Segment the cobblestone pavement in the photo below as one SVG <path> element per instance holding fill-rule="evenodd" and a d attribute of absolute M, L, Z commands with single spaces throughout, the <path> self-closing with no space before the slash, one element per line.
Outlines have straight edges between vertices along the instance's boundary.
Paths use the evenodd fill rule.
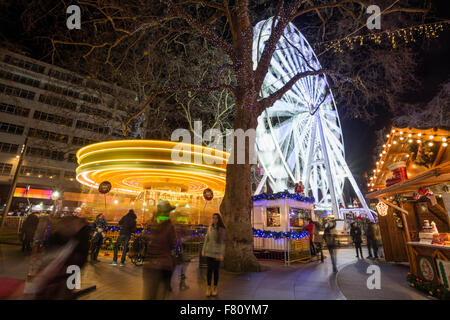
<path fill-rule="evenodd" d="M 221 269 L 218 289 L 219 293 L 217 297 L 211 298 L 205 297 L 206 283 L 206 268 L 199 268 L 198 261 L 191 261 L 187 266 L 186 272 L 188 289 L 183 291 L 179 291 L 179 272 L 176 268 L 172 278 L 172 291 L 168 298 L 178 300 L 193 300 L 212 299 L 235 300 L 245 299 L 252 300 L 324 300 L 357 299 L 427 299 L 422 294 L 407 286 L 405 279 L 407 273 L 407 269 L 382 263 L 382 285 L 382 290 L 367 290 L 366 282 L 369 275 L 365 273 L 368 265 L 375 262 L 367 260 L 359 261 L 355 258 L 353 249 L 339 249 L 337 255 L 339 274 L 333 274 L 330 259 L 325 259 L 324 264 L 319 261 L 305 264 L 296 263 L 289 266 L 274 262 L 261 262 L 262 272 L 256 273 L 234 274 Z M 125 267 L 109 266 L 112 257 L 100 257 L 100 262 L 93 264 L 89 263 L 82 269 L 82 289 L 96 284 L 97 289 L 79 298 L 82 300 L 137 300 L 142 298 L 142 267 L 136 267 L 128 260 Z M 28 259 L 21 251 L 19 246 L 7 245 L 0 245 L 0 278 L 26 279 Z"/>

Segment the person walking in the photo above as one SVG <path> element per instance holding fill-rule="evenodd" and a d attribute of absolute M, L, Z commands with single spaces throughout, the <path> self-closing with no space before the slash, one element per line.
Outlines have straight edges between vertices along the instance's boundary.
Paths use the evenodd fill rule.
<path fill-rule="evenodd" d="M 333 267 L 333 272 L 335 273 L 337 272 L 336 251 L 336 241 L 334 231 L 336 224 L 335 220 L 330 220 L 325 223 L 324 230 L 324 238 L 329 252 Z"/>
<path fill-rule="evenodd" d="M 176 264 L 179 265 L 179 280 L 180 278 L 179 289 L 184 290 L 190 289 L 186 284 L 186 277 L 185 273 L 186 267 L 188 260 L 184 251 L 184 242 L 187 238 L 187 226 L 184 222 L 184 217 L 180 216 L 175 216 L 175 222 L 176 238 L 177 236 L 176 243 Z"/>
<path fill-rule="evenodd" d="M 202 250 L 202 256 L 206 256 L 207 260 L 207 287 L 206 296 L 217 296 L 217 288 L 219 276 L 219 271 L 220 261 L 223 261 L 224 256 L 225 252 L 225 245 L 226 237 L 225 226 L 222 219 L 221 215 L 218 213 L 213 213 L 212 223 L 207 232 Z M 214 284 L 211 288 L 212 276 L 214 273 Z"/>
<path fill-rule="evenodd" d="M 310 252 L 311 256 L 315 256 L 316 254 L 316 249 L 314 243 L 314 231 L 315 227 L 314 223 L 312 219 L 308 219 L 309 223 L 305 227 L 306 231 L 307 229 L 308 238 L 309 236 Z"/>
<path fill-rule="evenodd" d="M 21 235 L 22 245 L 22 252 L 31 252 L 32 248 L 32 244 L 35 232 L 37 228 L 39 221 L 39 219 L 37 215 L 33 212 L 28 216 L 26 218 L 22 225 L 20 235 Z"/>
<path fill-rule="evenodd" d="M 369 255 L 367 258 L 373 258 L 378 259 L 378 248 L 376 234 L 376 227 L 374 223 L 373 222 L 369 222 L 367 227 L 366 236 L 367 240 L 367 244 Z M 372 252 L 373 250 L 373 254 L 372 256 Z"/>
<path fill-rule="evenodd" d="M 114 247 L 114 252 L 113 261 L 109 264 L 116 267 L 117 262 L 119 246 L 122 245 L 123 247 L 120 266 L 122 267 L 125 266 L 126 255 L 128 250 L 128 246 L 132 233 L 136 232 L 136 221 L 137 217 L 131 208 L 128 213 L 124 216 L 123 216 L 119 222 L 120 232 Z"/>
<path fill-rule="evenodd" d="M 359 259 L 359 254 L 361 255 L 361 259 L 363 259 L 362 246 L 361 247 L 362 241 L 362 233 L 361 229 L 358 225 L 357 222 L 353 222 L 351 225 L 350 235 L 351 235 L 353 242 L 355 246 L 356 253 L 356 257 Z"/>
<path fill-rule="evenodd" d="M 160 300 L 165 299 L 170 289 L 170 283 L 175 264 L 174 257 L 172 253 L 176 244 L 176 234 L 175 229 L 170 220 L 170 212 L 175 209 L 167 200 L 158 201 L 156 212 L 153 220 L 150 224 L 146 233 L 147 247 L 146 258 L 143 265 L 143 298 L 146 300 Z"/>
<path fill-rule="evenodd" d="M 95 221 L 94 222 L 94 232 L 91 243 L 91 262 L 98 262 L 98 256 L 104 237 L 104 231 L 106 230 L 107 226 L 107 222 L 104 215 L 102 214 L 98 214 Z"/>

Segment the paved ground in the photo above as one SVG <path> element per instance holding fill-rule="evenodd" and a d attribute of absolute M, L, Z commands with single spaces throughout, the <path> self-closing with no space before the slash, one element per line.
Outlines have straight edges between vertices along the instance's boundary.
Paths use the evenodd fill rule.
<path fill-rule="evenodd" d="M 172 278 L 172 290 L 169 299 L 190 300 L 212 299 L 237 300 L 243 299 L 256 300 L 268 299 L 279 300 L 296 300 L 377 299 L 428 299 L 415 290 L 407 286 L 405 279 L 408 270 L 403 267 L 381 263 L 377 263 L 381 268 L 381 290 L 368 290 L 366 286 L 367 276 L 366 271 L 368 265 L 375 262 L 367 260 L 359 261 L 355 258 L 353 249 L 339 249 L 338 254 L 338 274 L 333 274 L 330 259 L 325 259 L 325 263 L 315 262 L 304 264 L 295 264 L 288 266 L 273 262 L 262 262 L 263 271 L 258 273 L 234 274 L 221 270 L 219 284 L 219 295 L 214 298 L 206 298 L 204 293 L 206 289 L 206 269 L 198 267 L 198 261 L 191 261 L 187 267 L 187 283 L 190 288 L 184 291 L 178 289 L 179 274 L 177 269 Z M 94 264 L 88 263 L 82 272 L 82 289 L 95 284 L 97 289 L 85 295 L 79 299 L 97 300 L 126 299 L 141 299 L 142 287 L 142 268 L 135 266 L 129 262 L 125 267 L 114 267 L 107 265 L 112 259 L 108 257 L 100 257 L 101 262 Z M 0 278 L 26 279 L 28 258 L 20 252 L 20 247 L 11 245 L 0 245 Z"/>

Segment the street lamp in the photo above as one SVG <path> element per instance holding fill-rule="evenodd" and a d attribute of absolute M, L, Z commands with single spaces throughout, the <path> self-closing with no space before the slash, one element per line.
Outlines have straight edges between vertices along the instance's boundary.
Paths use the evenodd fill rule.
<path fill-rule="evenodd" d="M 58 200 L 60 196 L 60 192 L 56 190 L 52 192 L 52 198 L 54 202 L 53 205 L 52 214 L 54 217 L 56 210 L 57 200 Z"/>

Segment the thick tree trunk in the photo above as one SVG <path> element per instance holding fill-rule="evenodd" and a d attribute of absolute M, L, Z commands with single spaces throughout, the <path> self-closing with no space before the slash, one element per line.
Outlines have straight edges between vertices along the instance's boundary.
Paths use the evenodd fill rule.
<path fill-rule="evenodd" d="M 251 212 L 253 204 L 251 198 L 252 194 L 251 189 L 251 167 L 248 158 L 244 164 L 234 164 L 228 163 L 227 168 L 226 187 L 225 194 L 220 209 L 223 216 L 227 231 L 226 254 L 225 252 L 224 265 L 226 270 L 236 272 L 254 272 L 260 270 L 258 262 L 253 253 L 253 238 L 251 222 Z M 256 127 L 256 118 L 252 111 L 245 108 L 238 108 L 235 126 L 235 130 L 239 128 L 245 130 Z M 247 141 L 245 150 L 247 159 L 249 148 L 249 141 Z"/>

